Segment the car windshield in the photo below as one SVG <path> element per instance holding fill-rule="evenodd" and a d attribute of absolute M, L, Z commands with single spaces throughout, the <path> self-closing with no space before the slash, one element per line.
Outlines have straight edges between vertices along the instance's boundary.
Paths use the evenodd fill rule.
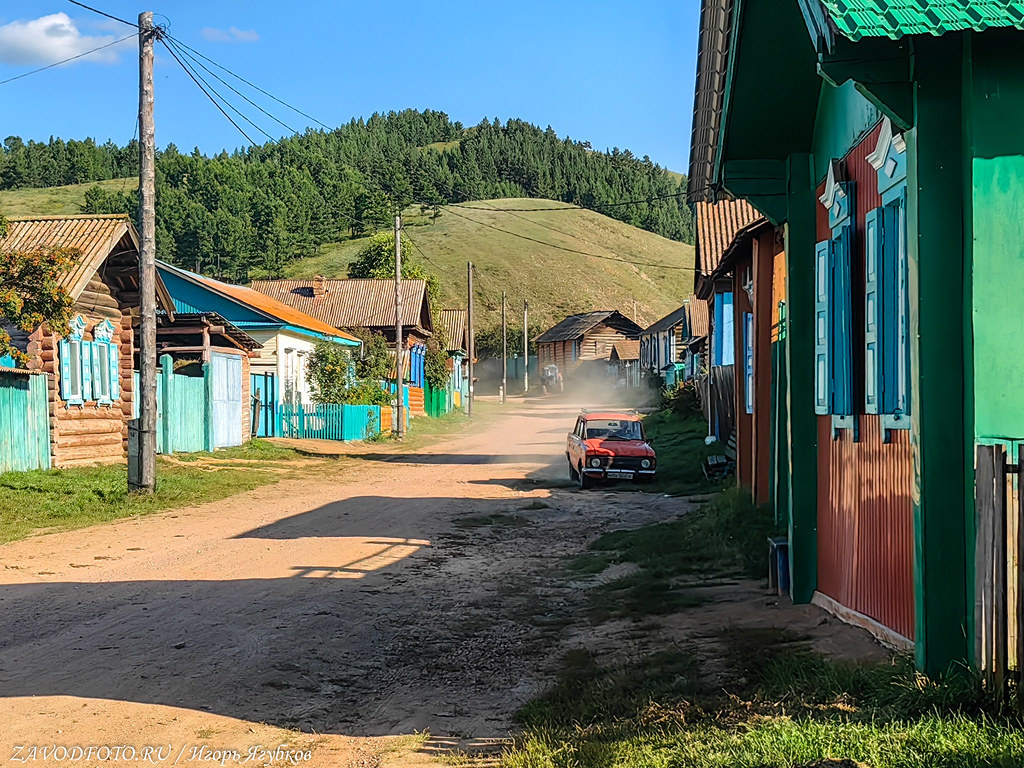
<path fill-rule="evenodd" d="M 631 420 L 616 420 L 595 419 L 586 421 L 586 433 L 587 439 L 634 440 L 643 440 L 640 422 Z"/>

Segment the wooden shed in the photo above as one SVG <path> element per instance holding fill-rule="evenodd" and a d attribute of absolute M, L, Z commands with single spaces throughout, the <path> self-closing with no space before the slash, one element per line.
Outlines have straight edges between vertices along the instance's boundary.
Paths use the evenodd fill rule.
<path fill-rule="evenodd" d="M 7 236 L 0 240 L 0 250 L 35 251 L 61 247 L 77 249 L 81 254 L 61 283 L 74 302 L 69 334 L 61 338 L 44 323 L 28 332 L 0 318 L 0 325 L 11 334 L 13 345 L 28 356 L 27 371 L 47 373 L 50 444 L 53 465 L 58 467 L 123 461 L 127 445 L 127 422 L 132 418 L 134 393 L 132 370 L 135 357 L 134 329 L 139 312 L 138 262 L 138 235 L 126 215 L 85 215 L 9 220 Z M 173 305 L 164 285 L 157 281 L 157 305 L 173 318 Z"/>

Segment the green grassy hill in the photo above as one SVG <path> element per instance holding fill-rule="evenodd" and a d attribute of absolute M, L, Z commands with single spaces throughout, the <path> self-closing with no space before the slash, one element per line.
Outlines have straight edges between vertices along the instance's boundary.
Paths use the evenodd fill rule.
<path fill-rule="evenodd" d="M 679 306 L 693 288 L 693 247 L 647 232 L 594 212 L 543 199 L 505 199 L 467 203 L 474 208 L 454 207 L 443 210 L 435 222 L 412 207 L 405 214 L 406 233 L 415 245 L 413 255 L 440 278 L 446 307 L 466 306 L 466 261 L 476 263 L 477 328 L 484 329 L 499 325 L 501 291 L 508 292 L 511 323 L 517 326 L 524 298 L 530 301 L 531 319 L 546 327 L 571 313 L 600 309 L 617 309 L 634 318 L 641 325 L 649 324 Z M 85 193 L 92 183 L 72 186 L 0 192 L 0 211 L 9 217 L 81 213 Z M 286 267 L 285 277 L 342 277 L 365 241 L 358 239 L 324 246 L 321 255 L 293 262 Z M 112 190 L 130 190 L 134 180 L 115 180 L 98 183 Z M 517 235 L 592 254 L 570 253 L 523 239 Z M 501 212 L 508 208 L 521 209 L 554 208 L 561 209 L 532 212 Z"/>
<path fill-rule="evenodd" d="M 466 261 L 476 264 L 477 326 L 484 329 L 500 323 L 500 300 L 503 289 L 508 295 L 512 314 L 510 323 L 520 316 L 523 299 L 530 301 L 531 317 L 547 325 L 562 319 L 567 314 L 598 309 L 617 309 L 632 317 L 636 300 L 636 322 L 647 325 L 678 307 L 693 288 L 694 248 L 598 214 L 545 199 L 505 199 L 466 203 L 476 209 L 457 207 L 443 209 L 435 223 L 415 209 L 409 209 L 404 217 L 405 231 L 415 245 L 414 258 L 421 261 L 441 279 L 446 306 L 464 308 L 466 300 Z M 293 262 L 285 269 L 286 277 L 307 278 L 319 274 L 329 277 L 343 277 L 362 245 L 361 239 L 325 246 L 320 256 Z M 597 256 L 570 253 L 522 239 L 517 234 Z M 500 211 L 507 208 L 560 208 L 532 213 Z"/>
<path fill-rule="evenodd" d="M 0 191 L 0 212 L 9 218 L 19 218 L 35 216 L 81 214 L 86 191 L 93 186 L 99 186 L 110 191 L 129 192 L 138 188 L 137 179 L 116 179 L 67 186 L 43 188 L 32 188 L 4 191 Z"/>

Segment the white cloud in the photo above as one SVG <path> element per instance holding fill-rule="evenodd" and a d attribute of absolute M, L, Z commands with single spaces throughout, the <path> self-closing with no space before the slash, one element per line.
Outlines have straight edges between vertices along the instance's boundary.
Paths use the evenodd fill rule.
<path fill-rule="evenodd" d="M 211 42 L 257 42 L 259 39 L 259 34 L 254 30 L 242 30 L 232 26 L 225 30 L 208 27 L 202 29 L 201 33 L 204 38 Z"/>
<path fill-rule="evenodd" d="M 116 37 L 112 35 L 83 35 L 70 17 L 64 13 L 57 13 L 26 21 L 17 20 L 0 26 L 0 62 L 16 65 L 50 64 L 70 58 L 115 41 Z M 81 60 L 111 63 L 118 61 L 117 45 L 86 57 Z"/>

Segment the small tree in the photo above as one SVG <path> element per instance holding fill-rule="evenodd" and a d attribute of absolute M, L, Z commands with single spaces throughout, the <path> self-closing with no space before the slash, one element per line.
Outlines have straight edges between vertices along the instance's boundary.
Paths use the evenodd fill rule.
<path fill-rule="evenodd" d="M 366 381 L 384 381 L 390 377 L 393 360 L 393 355 L 389 344 L 382 334 L 370 331 L 366 331 L 358 334 L 363 342 L 361 357 L 356 363 L 355 371 L 358 379 Z"/>
<path fill-rule="evenodd" d="M 28 333 L 45 322 L 53 332 L 62 335 L 67 334 L 72 313 L 73 301 L 61 282 L 81 254 L 79 250 L 70 248 L 40 248 L 29 251 L 12 251 L 0 247 L 0 317 Z M 0 358 L 8 354 L 20 365 L 28 364 L 28 356 L 13 346 L 10 334 L 0 327 Z M 6 235 L 6 221 L 0 215 L 0 238 Z"/>
<path fill-rule="evenodd" d="M 436 339 L 431 339 L 428 345 L 424 360 L 425 376 L 430 386 L 435 389 L 446 389 L 451 375 L 447 363 L 448 355 Z"/>
<path fill-rule="evenodd" d="M 306 378 L 311 388 L 311 396 L 317 404 L 345 403 L 349 389 L 355 384 L 355 379 L 351 355 L 348 349 L 337 343 L 324 341 L 317 344 L 307 363 Z"/>

